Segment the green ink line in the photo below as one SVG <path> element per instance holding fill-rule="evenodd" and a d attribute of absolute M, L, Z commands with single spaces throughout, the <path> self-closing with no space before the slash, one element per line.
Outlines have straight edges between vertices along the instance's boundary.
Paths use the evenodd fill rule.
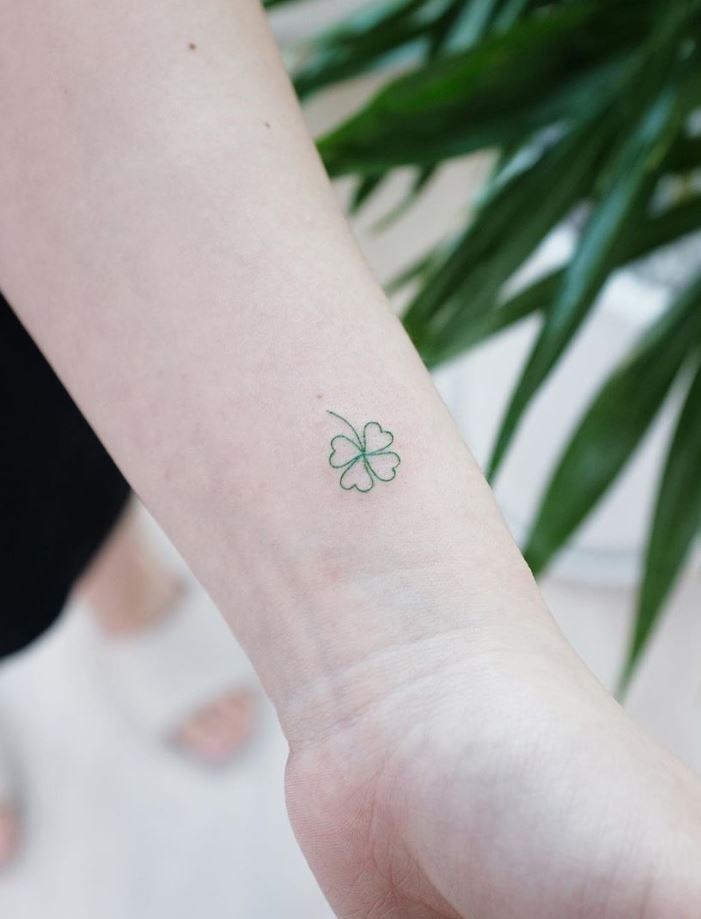
<path fill-rule="evenodd" d="M 330 415 L 334 416 L 345 423 L 353 432 L 355 436 L 355 440 L 358 447 L 361 452 L 364 452 L 364 443 L 361 437 L 357 431 L 354 427 L 348 420 L 341 416 L 337 413 L 330 410 L 326 410 Z"/>
<path fill-rule="evenodd" d="M 394 444 L 394 434 L 376 421 L 367 422 L 364 426 L 362 437 L 348 419 L 333 411 L 327 409 L 327 413 L 335 417 L 345 424 L 354 433 L 354 441 L 344 435 L 334 435 L 330 442 L 331 451 L 328 458 L 329 465 L 337 471 L 342 470 L 339 485 L 345 491 L 356 490 L 361 493 L 368 493 L 378 482 L 387 483 L 394 480 L 401 461 L 399 454 L 394 450 L 388 449 Z M 358 453 L 340 465 L 334 465 L 332 459 L 336 452 L 333 441 L 340 437 L 346 439 L 358 448 Z M 347 486 L 343 484 L 344 475 L 361 459 L 371 485 L 367 488 L 361 488 L 357 483 Z M 365 436 L 365 431 L 369 425 L 375 425 L 379 430 L 380 434 L 389 435 L 390 440 L 386 446 L 372 451 L 367 451 L 367 440 Z M 372 457 L 386 457 L 391 464 L 391 478 L 382 478 L 372 465 Z"/>

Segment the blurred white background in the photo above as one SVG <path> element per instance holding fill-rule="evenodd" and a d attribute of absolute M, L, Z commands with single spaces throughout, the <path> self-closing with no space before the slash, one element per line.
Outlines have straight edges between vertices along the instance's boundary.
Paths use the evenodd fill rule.
<path fill-rule="evenodd" d="M 285 747 L 272 710 L 262 707 L 254 740 L 232 767 L 221 773 L 198 767 L 163 749 L 122 715 L 104 692 L 90 663 L 89 640 L 82 617 L 71 613 L 33 649 L 0 668 L 0 722 L 7 731 L 21 780 L 26 838 L 19 864 L 0 878 L 0 915 L 20 919 L 189 919 L 313 919 L 330 915 L 295 844 L 285 813 L 282 787 Z M 631 469 L 543 585 L 552 610 L 580 654 L 607 685 L 613 684 L 623 653 L 633 605 L 633 588 L 666 419 L 662 418 L 635 460 Z M 545 389 L 527 423 L 499 483 L 498 496 L 509 523 L 519 537 L 557 450 L 600 377 L 656 308 L 660 292 L 623 277 L 585 331 L 578 346 Z M 701 769 L 701 587 L 696 563 L 685 576 L 636 679 L 627 704 L 633 715 L 691 766 Z M 379 238 L 370 228 L 402 194 L 402 176 L 390 183 L 354 224 L 359 240 L 378 276 L 384 281 L 448 229 L 478 185 L 486 164 L 477 158 L 444 169 L 412 212 Z M 438 375 L 438 383 L 477 458 L 484 461 L 504 400 L 534 329 L 524 326 L 499 338 Z M 276 33 L 288 45 L 357 0 L 317 0 L 275 16 Z M 375 85 L 369 79 L 313 100 L 306 115 L 315 134 L 353 108 Z M 568 241 L 559 237 L 541 257 L 556 258 Z M 348 189 L 342 181 L 338 193 L 344 200 Z"/>

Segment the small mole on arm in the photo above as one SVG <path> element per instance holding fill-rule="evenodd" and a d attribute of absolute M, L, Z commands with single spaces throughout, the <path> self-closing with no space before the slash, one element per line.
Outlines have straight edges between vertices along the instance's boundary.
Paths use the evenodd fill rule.
<path fill-rule="evenodd" d="M 188 47 L 191 50 L 195 50 L 197 47 L 196 43 L 192 42 L 189 42 Z"/>
<path fill-rule="evenodd" d="M 270 122 L 266 121 L 264 121 L 264 125 L 268 128 L 272 127 L 271 126 Z"/>
<path fill-rule="evenodd" d="M 323 394 L 321 393 L 317 393 L 317 397 L 316 395 L 317 400 L 321 400 L 323 398 Z"/>

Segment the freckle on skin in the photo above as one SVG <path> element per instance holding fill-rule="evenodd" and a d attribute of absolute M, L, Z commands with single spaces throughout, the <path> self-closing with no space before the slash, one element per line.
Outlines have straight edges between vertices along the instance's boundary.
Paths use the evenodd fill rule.
<path fill-rule="evenodd" d="M 264 125 L 268 128 L 272 127 L 271 126 L 271 125 L 268 121 L 264 121 Z"/>
<path fill-rule="evenodd" d="M 195 50 L 197 46 L 194 42 L 190 42 L 188 46 L 190 50 Z"/>

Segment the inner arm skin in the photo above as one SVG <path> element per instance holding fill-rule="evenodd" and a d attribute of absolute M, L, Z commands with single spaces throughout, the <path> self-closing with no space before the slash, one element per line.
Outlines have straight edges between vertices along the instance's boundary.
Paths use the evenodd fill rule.
<path fill-rule="evenodd" d="M 482 641 L 495 630 L 515 646 L 529 615 L 545 616 L 533 582 L 495 507 L 493 499 L 412 346 L 360 254 L 314 149 L 263 14 L 255 0 L 112 0 L 108 5 L 85 0 L 1 0 L 3 48 L 0 64 L 0 285 L 132 485 L 184 555 L 250 654 L 290 736 L 314 696 L 314 721 L 343 717 L 372 690 L 359 681 L 351 699 L 341 696 L 339 675 L 398 646 L 455 630 Z M 343 491 L 328 461 L 330 439 L 344 428 L 327 410 L 338 412 L 359 428 L 372 419 L 392 431 L 402 461 L 396 479 L 365 494 Z"/>

